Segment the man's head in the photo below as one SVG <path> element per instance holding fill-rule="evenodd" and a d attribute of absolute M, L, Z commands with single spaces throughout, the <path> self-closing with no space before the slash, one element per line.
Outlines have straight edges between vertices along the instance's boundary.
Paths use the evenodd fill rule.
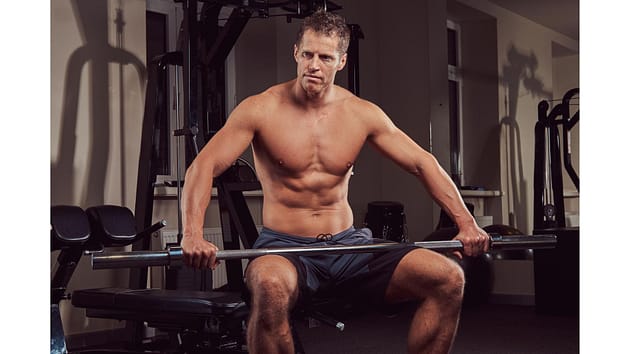
<path fill-rule="evenodd" d="M 339 15 L 321 10 L 318 10 L 310 16 L 305 18 L 298 32 L 295 45 L 299 47 L 302 41 L 304 34 L 307 30 L 311 30 L 315 33 L 331 37 L 336 36 L 339 38 L 338 50 L 340 55 L 345 54 L 349 45 L 350 39 L 350 31 L 343 17 Z"/>
<path fill-rule="evenodd" d="M 298 80 L 308 96 L 315 97 L 325 93 L 334 83 L 336 72 L 342 70 L 345 65 L 347 58 L 346 51 L 348 47 L 350 34 L 342 16 L 320 11 L 305 19 L 299 31 L 297 41 L 294 46 L 294 55 L 297 65 Z"/>

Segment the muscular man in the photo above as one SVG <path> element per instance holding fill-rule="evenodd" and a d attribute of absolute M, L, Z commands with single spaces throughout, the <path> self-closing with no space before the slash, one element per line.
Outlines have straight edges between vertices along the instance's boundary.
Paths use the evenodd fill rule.
<path fill-rule="evenodd" d="M 251 143 L 253 148 L 257 174 L 263 188 L 263 230 L 254 247 L 275 247 L 334 243 L 339 244 L 370 243 L 369 229 L 353 229 L 353 216 L 348 200 L 348 184 L 355 159 L 366 141 L 421 181 L 439 205 L 447 211 L 460 229 L 456 239 L 463 241 L 465 255 L 476 255 L 488 249 L 488 237 L 467 210 L 455 186 L 433 156 L 419 146 L 396 126 L 379 107 L 334 84 L 335 75 L 346 64 L 349 35 L 343 17 L 325 12 L 318 12 L 304 21 L 294 47 L 294 57 L 297 64 L 297 79 L 271 87 L 262 93 L 246 99 L 236 107 L 224 126 L 205 146 L 187 171 L 183 195 L 184 234 L 182 241 L 185 263 L 196 268 L 215 268 L 217 247 L 203 239 L 202 230 L 205 211 L 210 200 L 213 178 L 225 171 Z M 408 334 L 408 352 L 413 353 L 448 353 L 457 328 L 464 287 L 463 271 L 452 260 L 435 252 L 412 247 L 387 253 L 332 255 L 305 257 L 268 255 L 253 259 L 246 270 L 245 281 L 250 294 L 251 313 L 248 328 L 248 348 L 251 353 L 289 353 L 294 350 L 289 324 L 289 315 L 296 303 L 316 292 L 335 292 L 346 295 L 350 292 L 365 301 L 392 303 L 413 300 L 419 303 Z"/>

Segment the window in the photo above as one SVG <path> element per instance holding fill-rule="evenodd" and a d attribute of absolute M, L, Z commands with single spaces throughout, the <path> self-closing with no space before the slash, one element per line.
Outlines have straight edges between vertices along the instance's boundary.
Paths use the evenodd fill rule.
<path fill-rule="evenodd" d="M 461 132 L 462 122 L 461 98 L 462 86 L 462 81 L 459 68 L 460 62 L 460 33 L 459 26 L 451 21 L 447 21 L 448 61 L 448 80 L 449 104 L 450 156 L 450 165 L 451 177 L 457 186 L 462 186 L 463 182 L 463 172 L 461 146 L 462 146 L 462 136 Z"/>

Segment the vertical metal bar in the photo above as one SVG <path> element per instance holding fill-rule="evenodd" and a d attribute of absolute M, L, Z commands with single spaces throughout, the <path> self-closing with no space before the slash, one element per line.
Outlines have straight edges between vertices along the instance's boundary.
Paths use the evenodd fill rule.
<path fill-rule="evenodd" d="M 177 202 L 178 232 L 177 236 L 178 240 L 178 243 L 181 242 L 181 238 L 183 237 L 182 230 L 183 229 L 182 225 L 181 190 L 181 185 L 182 177 L 181 179 L 180 148 L 180 136 L 175 136 L 176 142 L 176 168 L 177 190 Z M 175 110 L 176 118 L 175 116 L 176 125 L 179 130 L 180 124 L 180 106 L 179 97 L 180 93 L 179 82 L 180 81 L 179 74 L 179 66 L 175 66 Z"/>
<path fill-rule="evenodd" d="M 551 146 L 551 171 L 552 183 L 553 197 L 556 215 L 555 216 L 556 226 L 562 228 L 566 227 L 564 211 L 565 211 L 564 204 L 562 170 L 562 164 L 560 152 L 560 139 L 557 122 L 554 117 L 550 125 L 550 138 L 549 142 Z"/>
<path fill-rule="evenodd" d="M 230 201 L 231 196 L 227 189 L 222 177 L 218 177 L 216 180 L 217 191 L 219 203 L 220 217 L 223 241 L 223 248 L 227 250 L 235 250 L 240 248 L 239 242 L 239 235 L 233 213 L 231 212 Z M 240 260 L 225 260 L 228 288 L 231 290 L 241 290 L 244 288 L 242 264 Z"/>
<path fill-rule="evenodd" d="M 543 208 L 544 204 L 545 168 L 545 151 L 546 141 L 545 137 L 546 125 L 545 123 L 549 106 L 548 101 L 541 101 L 538 105 L 538 120 L 535 125 L 534 159 L 533 202 L 533 207 L 534 229 L 544 229 L 544 215 Z"/>
<path fill-rule="evenodd" d="M 197 0 L 184 0 L 182 3 L 184 16 L 183 19 L 183 59 L 184 107 L 184 118 L 185 124 L 191 134 L 187 134 L 185 137 L 187 143 L 186 158 L 186 166 L 190 165 L 196 156 L 199 147 L 197 134 L 199 133 L 199 89 L 197 38 Z"/>
<path fill-rule="evenodd" d="M 570 131 L 572 127 L 576 124 L 579 119 L 579 110 L 572 118 L 570 112 L 570 101 L 574 95 L 579 94 L 579 88 L 575 88 L 566 92 L 562 101 L 563 109 L 563 113 L 562 117 L 563 127 L 563 146 L 564 158 L 563 160 L 565 169 L 578 191 L 579 191 L 579 177 L 574 169 L 572 165 Z"/>
<path fill-rule="evenodd" d="M 347 53 L 348 77 L 348 89 L 352 92 L 357 96 L 360 96 L 359 67 L 359 39 L 363 39 L 364 36 L 359 25 L 357 24 L 348 24 L 350 32 L 350 41 Z"/>

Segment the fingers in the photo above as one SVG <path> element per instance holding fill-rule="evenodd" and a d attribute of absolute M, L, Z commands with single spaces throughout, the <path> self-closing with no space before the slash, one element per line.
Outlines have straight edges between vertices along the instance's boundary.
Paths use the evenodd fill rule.
<path fill-rule="evenodd" d="M 470 235 L 463 235 L 455 237 L 461 241 L 464 247 L 464 255 L 469 256 L 477 256 L 483 253 L 488 251 L 490 246 L 490 239 L 488 235 L 484 232 L 480 232 Z"/>
<path fill-rule="evenodd" d="M 182 243 L 184 262 L 187 266 L 197 269 L 210 269 L 214 270 L 221 263 L 216 260 L 216 256 L 218 248 L 213 244 L 204 240 L 190 245 Z"/>

